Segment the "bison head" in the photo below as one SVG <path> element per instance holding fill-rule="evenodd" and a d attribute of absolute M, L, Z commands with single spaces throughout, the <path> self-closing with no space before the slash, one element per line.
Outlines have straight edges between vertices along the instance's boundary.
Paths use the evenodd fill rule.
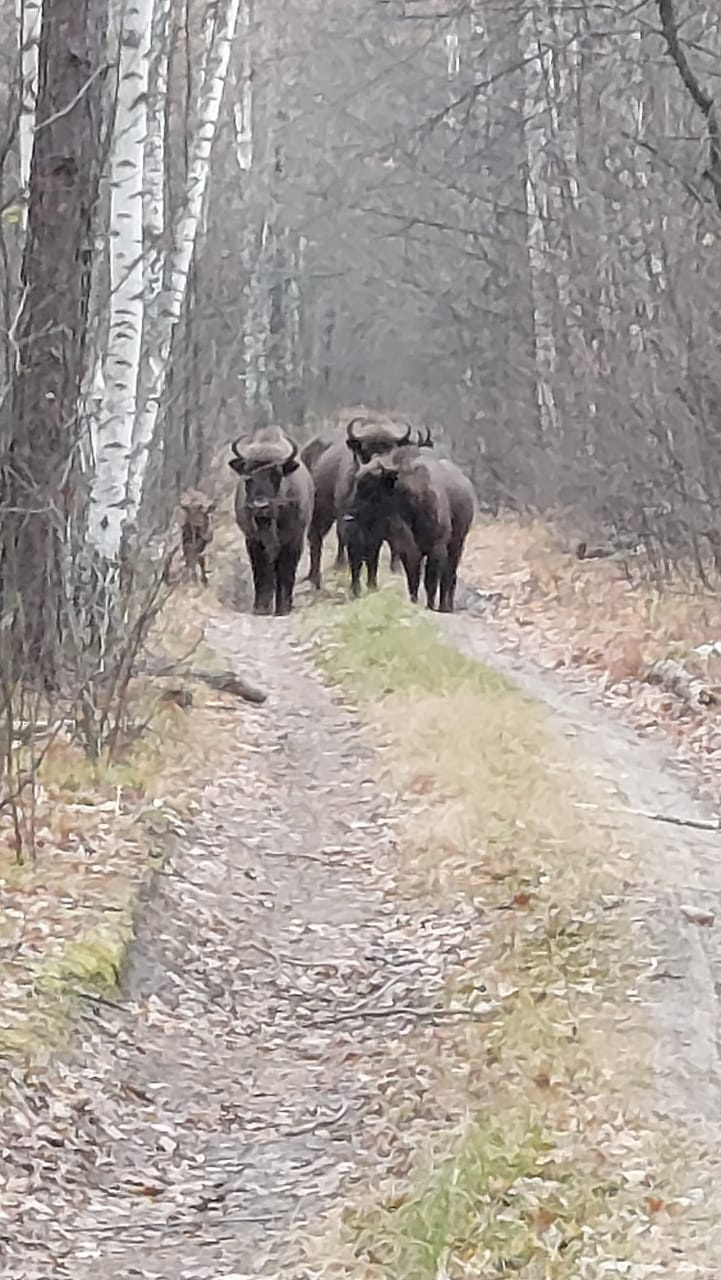
<path fill-rule="evenodd" d="M 355 475 L 353 485 L 344 510 L 343 523 L 347 542 L 363 537 L 384 522 L 390 514 L 394 492 L 398 477 L 398 469 L 389 458 L 376 456 L 369 462 L 360 466 Z"/>
<path fill-rule="evenodd" d="M 186 490 L 181 497 L 179 503 L 179 521 L 182 527 L 195 529 L 201 536 L 208 536 L 210 532 L 212 514 L 216 508 L 216 503 L 198 490 Z"/>
<path fill-rule="evenodd" d="M 388 453 L 392 450 L 409 442 L 411 435 L 411 428 L 407 423 L 400 427 L 393 423 L 372 422 L 365 418 L 356 417 L 349 422 L 346 429 L 346 442 L 357 465 L 364 465 L 370 463 L 371 459 L 377 456 Z"/>
<path fill-rule="evenodd" d="M 271 516 L 278 500 L 283 479 L 294 472 L 299 465 L 297 444 L 287 439 L 277 445 L 250 444 L 243 450 L 240 439 L 230 445 L 234 456 L 229 461 L 230 468 L 245 482 L 245 505 L 256 517 Z"/>

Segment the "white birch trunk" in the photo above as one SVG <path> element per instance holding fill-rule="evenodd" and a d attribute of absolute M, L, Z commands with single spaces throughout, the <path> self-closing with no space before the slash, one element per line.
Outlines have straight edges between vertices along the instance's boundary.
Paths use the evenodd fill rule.
<path fill-rule="evenodd" d="M 527 164 L 525 195 L 527 222 L 526 237 L 530 277 L 535 358 L 535 384 L 541 436 L 557 431 L 558 419 L 553 389 L 553 378 L 557 365 L 552 298 L 548 285 L 550 248 L 546 231 L 548 200 L 545 181 L 544 151 L 547 139 L 544 120 L 547 107 L 546 94 L 546 59 L 540 37 L 542 27 L 533 3 L 525 21 L 525 37 L 523 43 L 526 57 L 523 114 L 525 125 Z"/>
<path fill-rule="evenodd" d="M 39 44 L 42 15 L 42 0 L 16 0 L 16 10 L 20 51 L 21 88 L 18 127 L 19 155 L 19 177 L 22 196 L 21 226 L 24 230 L 27 220 L 27 203 L 34 136 L 37 90 Z"/>
<path fill-rule="evenodd" d="M 146 309 L 160 293 L 163 285 L 165 258 L 163 243 L 165 228 L 165 155 L 166 105 L 168 85 L 170 0 L 155 0 L 152 31 L 152 50 L 149 74 L 147 119 L 147 132 L 144 155 L 143 221 L 146 251 L 145 264 L 145 299 Z"/>
<path fill-rule="evenodd" d="M 263 223 L 259 239 L 252 232 L 248 238 L 244 258 L 249 277 L 247 312 L 245 322 L 244 344 L 245 354 L 245 402 L 250 413 L 259 408 L 270 417 L 272 410 L 267 364 L 267 354 L 270 342 L 271 304 L 270 275 L 275 256 L 275 237 L 267 219 Z"/>
<path fill-rule="evenodd" d="M 117 557 L 126 516 L 125 502 L 137 401 L 137 390 L 143 328 L 144 294 L 143 185 L 145 143 L 147 135 L 147 104 L 153 0 L 129 0 L 124 12 L 120 43 L 120 67 L 110 171 L 110 265 L 111 287 L 109 331 L 103 371 L 103 402 L 94 430 L 95 471 L 88 523 L 89 538 L 99 553 L 109 561 Z"/>
<path fill-rule="evenodd" d="M 146 356 L 149 367 L 149 383 L 136 417 L 131 464 L 127 488 L 127 519 L 133 520 L 139 508 L 149 448 L 154 432 L 164 388 L 174 329 L 181 315 L 208 183 L 211 156 L 238 17 L 239 0 L 222 0 L 215 10 L 214 26 L 206 25 L 207 58 L 201 86 L 197 122 L 191 146 L 185 204 L 175 224 L 167 273 L 168 281 L 167 291 L 157 299 L 154 318 L 148 326 Z"/>
<path fill-rule="evenodd" d="M 241 172 L 248 172 L 252 169 L 254 140 L 253 129 L 253 101 L 252 78 L 251 39 L 252 15 L 251 0 L 241 0 L 239 12 L 239 23 L 241 35 L 241 57 L 239 95 L 239 101 L 234 104 L 233 114 L 236 142 L 236 155 Z"/>

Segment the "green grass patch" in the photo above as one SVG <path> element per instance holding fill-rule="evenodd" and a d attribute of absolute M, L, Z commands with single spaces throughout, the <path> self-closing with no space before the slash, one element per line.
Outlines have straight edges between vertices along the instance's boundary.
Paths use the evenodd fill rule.
<path fill-rule="evenodd" d="M 458 653 L 441 639 L 433 619 L 408 605 L 393 586 L 344 606 L 316 604 L 302 621 L 319 669 L 357 701 L 378 743 L 379 786 L 396 793 L 400 814 L 399 891 L 451 902 L 461 894 L 472 900 L 482 925 L 478 949 L 447 985 L 454 1003 L 490 1002 L 491 1012 L 483 1022 L 443 1033 L 442 1096 L 455 1096 L 455 1122 L 436 1123 L 430 1114 L 413 1134 L 411 1170 L 401 1186 L 371 1188 L 346 1219 L 341 1244 L 371 1276 L 403 1280 L 519 1275 L 528 1280 L 573 1280 L 580 1275 L 606 1274 L 593 1267 L 644 1256 L 648 1212 L 637 1182 L 625 1180 L 625 1164 L 647 1166 L 643 1192 L 653 1200 L 660 1166 L 656 1158 L 658 1134 L 639 1127 L 636 1108 L 649 1054 L 644 1029 L 630 1014 L 627 992 L 639 975 L 638 945 L 622 913 L 608 906 L 623 895 L 629 854 L 608 831 L 596 828 L 576 802 L 597 799 L 570 746 L 550 731 L 545 710 L 495 671 Z"/>
<path fill-rule="evenodd" d="M 480 693 L 509 691 L 511 687 L 503 676 L 463 656 L 442 643 L 433 624 L 416 608 L 407 603 L 392 584 L 391 585 L 343 606 L 318 604 L 302 615 L 303 624 L 310 634 L 317 663 L 332 682 L 342 685 L 355 695 L 372 699 L 389 693 L 444 692 L 468 687 Z"/>
<path fill-rule="evenodd" d="M 597 1177 L 591 1152 L 587 1178 L 579 1178 L 575 1152 L 560 1153 L 554 1137 L 521 1112 L 503 1116 L 503 1122 L 478 1119 L 467 1123 L 448 1151 L 426 1154 L 427 1168 L 410 1191 L 394 1193 L 380 1201 L 368 1215 L 351 1216 L 346 1224 L 354 1239 L 354 1251 L 358 1259 L 381 1266 L 381 1274 L 395 1280 L 438 1280 L 438 1276 L 492 1276 L 515 1275 L 571 1280 L 588 1259 L 589 1234 L 593 1230 L 606 1258 L 623 1259 L 628 1251 L 622 1238 L 614 1238 L 613 1222 L 619 1206 L 620 1184 Z"/>

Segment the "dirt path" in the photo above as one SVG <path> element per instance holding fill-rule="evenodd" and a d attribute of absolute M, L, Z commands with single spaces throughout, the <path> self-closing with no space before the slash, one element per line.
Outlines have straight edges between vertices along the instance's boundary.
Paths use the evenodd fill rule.
<path fill-rule="evenodd" d="M 657 1028 L 657 1051 L 654 1066 L 667 1109 L 685 1124 L 693 1123 L 702 1137 L 717 1146 L 721 1135 L 721 1006 L 721 834 L 638 816 L 639 812 L 708 823 L 715 816 L 696 794 L 692 769 L 680 765 L 658 740 L 642 739 L 568 677 L 544 670 L 500 648 L 493 630 L 462 614 L 443 620 L 446 637 L 469 655 L 500 669 L 549 710 L 552 729 L 575 742 L 574 753 L 589 777 L 589 791 L 601 808 L 591 816 L 602 827 L 621 830 L 638 851 L 638 858 L 629 866 L 628 893 L 632 916 L 652 941 L 656 962 L 643 984 L 641 996 Z"/>
<path fill-rule="evenodd" d="M 10 1176 L 0 1208 L 6 1251 L 3 1274 L 22 1280 L 146 1277 L 180 1278 L 301 1274 L 292 1231 L 331 1199 L 342 1180 L 361 1168 L 369 1146 L 389 1171 L 402 1168 L 408 1152 L 389 1128 L 397 1087 L 421 1111 L 428 1086 L 415 1054 L 424 1026 L 410 1015 L 388 1016 L 391 1004 L 407 1009 L 441 1003 L 447 957 L 461 964 L 478 927 L 467 907 L 440 918 L 427 903 L 398 903 L 393 894 L 392 812 L 378 788 L 351 713 L 334 700 L 293 646 L 285 622 L 238 617 L 209 638 L 273 692 L 262 711 L 242 710 L 238 731 L 238 758 L 202 797 L 203 808 L 190 840 L 162 876 L 142 914 L 127 983 L 118 1008 L 90 1003 L 82 1030 L 82 1059 L 19 1091 L 14 1134 L 4 1133 Z"/>
<path fill-rule="evenodd" d="M 344 1181 L 361 1175 L 371 1149 L 376 1170 L 404 1173 L 412 1139 L 394 1126 L 399 1095 L 411 1116 L 437 1107 L 422 1061 L 428 1009 L 441 1004 L 447 974 L 479 950 L 479 917 L 461 901 L 447 909 L 399 899 L 394 880 L 394 799 L 380 795 L 354 714 L 324 687 L 294 645 L 286 622 L 236 617 L 208 638 L 272 693 L 265 708 L 239 713 L 237 758 L 202 797 L 202 813 L 142 913 L 130 974 L 118 1006 L 88 1002 L 79 1059 L 18 1088 L 13 1131 L 4 1133 L 8 1179 L 0 1206 L 1 1274 L 20 1280 L 115 1280 L 133 1276 L 179 1280 L 304 1275 L 294 1232 L 333 1200 Z M 631 817 L 626 810 L 642 809 L 692 817 L 705 815 L 688 782 L 655 745 L 639 739 L 561 681 L 496 652 L 492 633 L 478 621 L 462 615 L 443 621 L 448 638 L 478 658 L 501 666 L 550 709 L 559 734 L 573 736 L 590 774 L 609 798 L 601 823 L 622 823 L 638 837 L 639 864 L 629 868 L 629 891 L 640 925 L 651 926 L 661 959 L 640 993 L 656 1012 L 666 1103 L 716 1143 L 721 1106 L 716 985 L 721 978 L 720 925 L 703 928 L 685 918 L 682 905 L 716 909 L 721 885 L 717 836 Z"/>

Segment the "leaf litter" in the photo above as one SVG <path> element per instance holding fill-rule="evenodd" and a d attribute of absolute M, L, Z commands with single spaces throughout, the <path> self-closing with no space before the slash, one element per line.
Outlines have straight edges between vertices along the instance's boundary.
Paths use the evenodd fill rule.
<path fill-rule="evenodd" d="M 379 793 L 371 751 L 359 742 L 359 725 L 291 647 L 283 623 L 236 618 L 213 638 L 244 665 L 247 652 L 273 692 L 262 712 L 245 708 L 235 730 L 236 747 L 201 790 L 200 807 L 141 907 L 121 996 L 83 1000 L 77 1016 L 78 1050 L 58 1059 L 8 1070 L 2 1148 L 4 1190 L 0 1210 L 5 1268 L 20 1280 L 87 1276 L 90 1265 L 99 1276 L 215 1277 L 230 1273 L 273 1274 L 281 1246 L 371 1160 L 396 1173 L 409 1161 L 408 1145 L 399 1140 L 393 1108 L 435 1109 L 431 1077 L 417 1062 L 417 1048 L 444 1036 L 446 961 L 473 955 L 482 927 L 469 903 L 437 911 L 428 901 L 405 901 L 396 891 L 394 816 L 388 796 Z"/>
<path fill-rule="evenodd" d="M 552 1193 L 568 1198 L 569 1179 L 585 1168 L 591 1184 L 606 1188 L 609 1160 L 632 1199 L 604 1189 L 601 1210 L 617 1195 L 613 1229 L 600 1230 L 587 1204 L 578 1206 L 578 1239 L 591 1235 L 574 1275 L 706 1276 L 704 1252 L 674 1246 L 667 1206 L 694 1207 L 694 1194 L 668 1193 L 650 1174 L 648 1151 L 623 1102 L 579 1062 L 575 1083 L 536 1045 L 529 1046 L 537 1094 L 559 1096 L 552 1169 L 546 1139 L 509 1105 L 504 1114 L 512 1141 L 479 1118 L 489 1073 L 527 1091 L 522 1047 L 512 1041 L 531 1027 L 526 1010 L 513 1026 L 522 985 L 489 944 L 495 919 L 513 919 L 518 953 L 534 970 L 535 991 L 560 1037 L 575 1039 L 566 1001 L 573 987 L 576 1015 L 586 1027 L 604 1010 L 603 982 L 587 984 L 588 952 L 572 914 L 552 925 L 564 942 L 564 966 L 578 952 L 576 982 L 543 971 L 546 933 L 527 920 L 539 892 L 516 884 L 510 867 L 490 886 L 460 892 L 455 872 L 429 893 L 410 880 L 399 851 L 409 841 L 408 814 L 431 827 L 453 863 L 448 796 L 437 790 L 402 791 L 374 751 L 379 740 L 393 751 L 390 726 L 367 733 L 356 714 L 321 684 L 283 622 L 237 618 L 217 622 L 212 640 L 245 669 L 249 659 L 271 694 L 262 712 L 243 710 L 234 745 L 202 788 L 198 810 L 142 909 L 121 998 L 82 1002 L 77 1053 L 9 1075 L 5 1099 L 0 1237 L 7 1274 L 23 1279 L 133 1276 L 198 1280 L 238 1277 L 421 1276 L 368 1237 L 368 1210 L 381 1197 L 383 1214 L 405 1214 L 422 1236 L 431 1203 L 447 1226 L 445 1169 L 472 1216 L 454 1206 L 452 1252 L 433 1254 L 433 1277 L 493 1274 L 511 1233 L 513 1269 L 530 1278 L 568 1273 L 537 1268 L 570 1247 Z M 633 1262 L 603 1253 L 620 1228 L 639 1255 Z M 419 1163 L 428 1149 L 434 1199 L 418 1193 Z M 476 1230 L 482 1220 L 488 1253 L 484 1262 Z M 432 1238 L 415 1255 L 426 1268 Z"/>

